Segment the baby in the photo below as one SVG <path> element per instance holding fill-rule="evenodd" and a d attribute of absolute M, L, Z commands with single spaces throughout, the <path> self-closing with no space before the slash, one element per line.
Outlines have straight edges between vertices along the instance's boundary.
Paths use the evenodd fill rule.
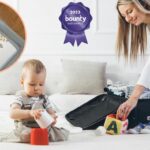
<path fill-rule="evenodd" d="M 62 128 L 59 128 L 55 127 L 56 120 L 57 116 L 56 116 L 55 112 L 51 106 L 51 104 L 48 99 L 48 98 L 45 94 L 44 96 L 44 91 L 46 75 L 46 69 L 42 62 L 38 60 L 34 59 L 33 59 L 26 61 L 23 66 L 20 82 L 23 88 L 23 90 L 18 92 L 14 101 L 11 105 L 10 117 L 15 120 L 15 128 L 14 133 L 20 140 L 20 142 L 30 142 L 30 136 L 31 128 L 38 128 L 39 126 L 35 120 L 40 118 L 41 114 L 41 113 L 44 109 L 52 116 L 54 121 L 53 122 L 49 127 L 48 125 L 49 139 L 51 141 L 60 141 L 67 140 L 69 133 L 68 131 Z"/>

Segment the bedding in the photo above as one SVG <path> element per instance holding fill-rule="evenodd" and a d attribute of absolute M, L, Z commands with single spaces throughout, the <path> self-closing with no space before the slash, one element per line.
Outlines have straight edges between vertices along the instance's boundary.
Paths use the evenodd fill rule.
<path fill-rule="evenodd" d="M 61 112 L 65 113 L 63 114 L 67 113 L 72 110 L 78 107 L 91 99 L 97 96 L 95 95 L 87 95 L 81 94 L 71 95 L 67 94 L 69 95 L 63 94 L 58 93 L 56 94 L 51 95 L 50 94 L 49 99 L 51 102 L 56 111 L 60 113 Z"/>
<path fill-rule="evenodd" d="M 70 135 L 69 140 L 64 142 L 50 142 L 48 146 L 37 146 L 28 144 L 18 143 L 0 143 L 0 149 L 3 150 L 17 150 L 15 149 L 22 150 L 73 150 L 80 150 L 84 149 L 89 150 L 93 149 L 94 150 L 109 150 L 111 149 L 118 150 L 122 149 L 123 150 L 129 149 L 127 150 L 150 150 L 150 146 L 149 144 L 150 138 L 150 134 L 145 134 L 131 135 L 127 134 L 123 135 L 110 135 L 106 134 L 102 136 L 96 134 L 94 130 L 87 130 L 82 131 L 78 128 L 76 131 L 72 128 L 72 132 L 74 130 Z M 59 104 L 58 101 L 61 100 L 61 105 L 63 105 L 63 100 L 64 100 L 66 104 L 62 107 L 62 109 L 58 107 L 60 111 L 58 112 L 60 117 L 64 118 L 64 113 L 69 111 L 73 108 L 82 104 L 82 100 L 86 102 L 87 99 L 90 99 L 96 95 L 64 95 L 56 94 L 50 96 L 51 100 L 56 103 L 54 104 Z M 0 95 L 0 132 L 6 132 L 10 131 L 13 126 L 13 122 L 9 117 L 9 106 L 12 101 L 14 97 L 13 95 Z M 62 119 L 60 124 L 65 124 L 63 119 Z M 72 108 L 71 103 L 75 102 L 73 107 Z M 70 102 L 69 106 L 66 102 Z M 64 108 L 66 107 L 71 106 L 68 108 Z"/>
<path fill-rule="evenodd" d="M 68 60 L 67 58 L 63 57 L 53 57 L 47 56 L 43 58 L 37 56 L 36 58 L 40 59 L 45 65 L 47 69 L 46 88 L 46 94 L 50 95 L 51 94 L 59 93 L 64 94 L 76 94 L 99 94 L 104 91 L 103 90 L 103 89 L 106 85 L 106 79 L 111 81 L 114 82 L 118 82 L 118 81 L 126 84 L 133 85 L 136 83 L 138 76 L 139 78 L 139 73 L 134 73 L 132 68 L 132 70 L 128 72 L 127 72 L 126 68 L 122 68 L 122 66 L 110 63 L 100 62 L 101 61 L 106 60 L 100 57 L 97 62 L 90 59 L 82 61 L 80 60 Z M 19 80 L 21 70 L 24 60 L 24 59 L 16 63 L 11 67 L 8 69 L 0 73 L 0 93 L 1 95 L 8 94 L 15 94 L 18 90 L 22 89 L 21 88 Z M 84 73 L 82 72 L 83 70 L 84 68 Z M 122 72 L 122 74 L 119 73 Z"/>
<path fill-rule="evenodd" d="M 94 131 L 89 130 L 91 131 L 85 131 L 81 133 L 73 134 L 71 134 L 69 140 L 64 142 L 50 142 L 48 146 L 39 146 L 27 144 L 17 143 L 0 143 L 0 149 L 7 150 L 17 150 L 15 149 L 22 150 L 92 150 L 117 150 L 149 150 L 150 148 L 149 142 L 150 136 L 149 134 L 131 135 L 112 135 L 96 136 L 94 132 Z"/>

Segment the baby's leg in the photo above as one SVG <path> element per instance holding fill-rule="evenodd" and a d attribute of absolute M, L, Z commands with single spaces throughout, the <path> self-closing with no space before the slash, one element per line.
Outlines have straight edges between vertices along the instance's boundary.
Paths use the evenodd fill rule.
<path fill-rule="evenodd" d="M 25 126 L 20 122 L 20 124 L 19 122 L 15 130 L 14 130 L 16 137 L 17 135 L 20 139 L 20 142 L 27 143 L 31 142 L 30 141 L 30 138 L 31 128 L 29 128 Z"/>
<path fill-rule="evenodd" d="M 55 142 L 58 141 L 66 141 L 67 140 L 69 135 L 69 131 L 63 128 L 52 127 L 50 126 L 48 127 L 49 137 L 49 141 Z"/>
<path fill-rule="evenodd" d="M 21 142 L 28 143 L 30 143 L 30 137 L 31 129 L 26 127 L 26 130 L 25 127 L 21 133 L 21 137 L 20 135 Z"/>

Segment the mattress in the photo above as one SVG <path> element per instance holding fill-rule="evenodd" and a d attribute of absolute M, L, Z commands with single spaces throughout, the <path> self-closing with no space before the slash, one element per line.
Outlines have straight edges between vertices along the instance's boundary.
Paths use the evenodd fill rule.
<path fill-rule="evenodd" d="M 50 142 L 48 146 L 37 146 L 28 144 L 18 143 L 0 143 L 0 150 L 14 150 L 18 149 L 19 150 L 111 150 L 109 149 L 116 150 L 150 150 L 150 134 L 140 134 L 132 135 L 134 134 L 114 135 L 110 135 L 106 134 L 102 136 L 100 135 L 95 134 L 95 130 L 86 130 L 82 131 L 80 130 L 76 130 L 76 132 L 72 132 L 69 137 L 68 141 L 60 142 Z M 14 97 L 13 95 L 0 95 L 0 132 L 4 131 L 7 132 L 13 129 L 13 122 L 14 121 L 9 118 L 9 106 L 12 101 L 13 101 Z M 61 99 L 61 101 L 63 97 L 65 100 L 65 96 L 63 96 L 59 95 Z M 73 94 L 70 99 L 74 101 Z M 85 99 L 86 98 L 82 95 L 83 99 Z M 55 96 L 51 97 L 54 101 L 54 97 Z M 60 119 L 62 122 L 63 125 L 65 123 Z M 77 99 L 77 95 L 76 94 L 75 99 Z M 62 116 L 60 117 L 64 117 L 62 112 Z M 79 96 L 81 100 L 81 96 L 79 95 Z M 58 95 L 57 98 L 58 100 Z M 60 125 L 61 127 L 61 122 Z"/>
<path fill-rule="evenodd" d="M 16 143 L 0 143 L 0 149 L 14 150 L 18 149 L 21 150 L 111 150 L 109 149 L 116 150 L 150 150 L 150 146 L 149 142 L 150 140 L 150 136 L 149 134 L 131 135 L 112 135 L 96 136 L 94 132 L 95 131 L 83 131 L 83 132 L 75 134 L 71 134 L 69 140 L 64 142 L 55 142 L 51 143 L 51 141 L 48 146 L 37 146 L 28 144 Z"/>

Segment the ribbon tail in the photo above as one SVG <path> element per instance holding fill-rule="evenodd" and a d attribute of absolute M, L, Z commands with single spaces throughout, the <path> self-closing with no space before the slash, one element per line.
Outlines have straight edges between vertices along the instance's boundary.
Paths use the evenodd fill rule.
<path fill-rule="evenodd" d="M 83 33 L 76 35 L 76 39 L 78 47 L 80 44 L 82 43 L 80 42 L 88 43 L 87 40 L 86 35 L 85 37 L 84 31 Z"/>
<path fill-rule="evenodd" d="M 73 45 L 71 46 L 74 46 L 75 40 L 75 39 L 74 35 L 69 33 L 70 32 L 67 32 L 64 42 L 64 44 L 69 42 Z"/>

